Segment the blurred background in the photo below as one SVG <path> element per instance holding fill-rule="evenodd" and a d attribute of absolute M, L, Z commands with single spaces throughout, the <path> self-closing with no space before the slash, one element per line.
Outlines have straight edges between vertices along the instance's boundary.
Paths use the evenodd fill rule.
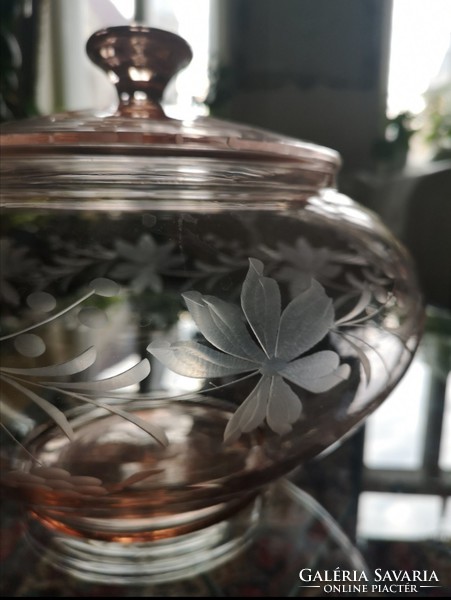
<path fill-rule="evenodd" d="M 451 163 L 451 1 L 445 0 L 199 0 L 1 0 L 0 109 L 1 121 L 68 110 L 101 109 L 115 103 L 115 92 L 105 75 L 88 61 L 84 48 L 87 38 L 99 28 L 136 22 L 178 33 L 193 47 L 194 61 L 169 86 L 164 103 L 169 116 L 188 119 L 208 114 L 261 127 L 337 149 L 345 161 L 339 180 L 339 188 L 378 214 L 414 256 L 428 311 L 425 336 L 418 354 L 402 383 L 360 432 L 335 452 L 295 474 L 295 481 L 314 495 L 359 544 L 372 568 L 435 569 L 442 573 L 443 585 L 451 586 L 451 499 Z"/>
<path fill-rule="evenodd" d="M 103 73 L 89 62 L 84 49 L 87 38 L 101 27 L 138 22 L 178 33 L 191 44 L 195 60 L 173 82 L 164 98 L 168 115 L 184 119 L 203 113 L 260 126 L 337 149 L 345 160 L 339 187 L 362 203 L 379 213 L 396 235 L 406 243 L 415 258 L 427 301 L 451 308 L 451 178 L 449 166 L 451 158 L 451 5 L 447 0 L 231 0 L 1 0 L 1 54 L 0 115 L 2 120 L 69 110 L 103 109 L 115 103 L 115 91 Z"/>

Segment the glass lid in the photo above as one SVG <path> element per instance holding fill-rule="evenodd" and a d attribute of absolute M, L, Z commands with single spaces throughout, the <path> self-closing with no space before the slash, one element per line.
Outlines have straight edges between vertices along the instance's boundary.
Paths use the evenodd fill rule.
<path fill-rule="evenodd" d="M 97 155 L 110 154 L 147 156 L 214 157 L 255 161 L 287 161 L 294 168 L 297 162 L 302 169 L 318 171 L 333 178 L 340 163 L 339 154 L 333 150 L 248 126 L 202 117 L 189 121 L 181 121 L 169 118 L 165 115 L 160 103 L 166 85 L 172 76 L 189 64 L 193 54 L 187 43 L 177 35 L 157 29 L 138 26 L 121 26 L 98 31 L 87 41 L 87 53 L 91 60 L 105 72 L 117 89 L 119 102 L 116 112 L 70 112 L 5 124 L 2 128 L 2 143 L 4 156 L 45 155 L 52 154 Z"/>

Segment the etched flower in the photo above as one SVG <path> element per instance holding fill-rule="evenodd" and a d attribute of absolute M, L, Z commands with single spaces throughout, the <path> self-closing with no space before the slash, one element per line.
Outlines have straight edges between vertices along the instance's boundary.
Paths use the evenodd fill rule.
<path fill-rule="evenodd" d="M 149 345 L 148 351 L 174 372 L 188 377 L 203 378 L 231 376 L 243 373 L 260 376 L 258 383 L 234 414 L 226 428 L 224 436 L 226 441 L 234 441 L 243 433 L 252 431 L 266 421 L 271 430 L 281 435 L 291 431 L 291 425 L 299 419 L 302 408 L 300 399 L 286 381 L 312 393 L 326 392 L 349 376 L 350 369 L 347 364 L 340 364 L 338 353 L 328 350 L 317 351 L 305 357 L 328 333 L 333 326 L 334 314 L 332 302 L 316 279 L 281 311 L 281 297 L 278 284 L 274 279 L 263 276 L 263 262 L 250 258 L 250 266 L 241 290 L 241 308 L 213 296 L 205 296 L 195 291 L 183 294 L 188 309 L 200 332 L 211 346 L 193 341 L 162 345 L 155 342 Z"/>
<path fill-rule="evenodd" d="M 329 282 L 342 273 L 344 265 L 359 265 L 364 264 L 360 256 L 345 252 L 339 252 L 326 247 L 314 247 L 303 237 L 299 237 L 293 246 L 280 242 L 277 246 L 277 251 L 267 248 L 263 249 L 270 257 L 274 257 L 285 265 L 278 269 L 277 278 L 281 281 L 287 281 L 290 286 L 291 293 L 295 295 L 308 288 L 314 278 L 321 282 Z"/>
<path fill-rule="evenodd" d="M 110 271 L 110 276 L 126 282 L 130 282 L 131 287 L 135 292 L 139 293 L 143 291 L 147 288 L 154 292 L 161 292 L 163 288 L 161 277 L 161 272 L 180 265 L 183 259 L 179 256 L 173 254 L 174 248 L 174 244 L 170 242 L 159 246 L 149 234 L 144 234 L 139 239 L 136 245 L 130 244 L 121 240 L 116 241 L 116 249 L 120 262 Z"/>

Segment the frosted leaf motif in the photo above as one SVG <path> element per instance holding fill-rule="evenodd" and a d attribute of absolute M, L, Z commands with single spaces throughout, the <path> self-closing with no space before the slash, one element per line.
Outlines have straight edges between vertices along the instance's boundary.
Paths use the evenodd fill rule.
<path fill-rule="evenodd" d="M 254 363 L 228 355 L 196 342 L 181 342 L 165 345 L 154 342 L 147 347 L 147 350 L 173 371 L 178 374 L 189 377 L 203 378 L 208 377 L 218 377 L 236 374 L 252 370 Z"/>
<path fill-rule="evenodd" d="M 291 429 L 291 424 L 297 421 L 301 415 L 302 406 L 298 397 L 284 380 L 279 376 L 275 376 L 271 378 L 271 383 L 266 414 L 267 423 L 272 430 L 281 435 L 288 433 Z"/>
<path fill-rule="evenodd" d="M 93 392 L 101 392 L 121 389 L 143 380 L 150 374 L 150 365 L 148 359 L 144 359 L 129 369 L 119 374 L 109 378 L 85 382 L 79 382 L 59 383 L 59 387 L 63 389 L 72 389 L 85 390 Z"/>
<path fill-rule="evenodd" d="M 287 360 L 291 360 L 310 349 L 326 336 L 334 321 L 334 313 L 332 301 L 326 294 L 324 289 L 319 282 L 313 280 L 310 287 L 303 291 L 288 304 L 280 319 L 276 352 L 276 356 Z"/>
<path fill-rule="evenodd" d="M 56 300 L 54 296 L 46 292 L 32 292 L 27 298 L 27 303 L 30 308 L 35 311 L 44 313 L 52 311 L 56 306 Z"/>
<path fill-rule="evenodd" d="M 2 379 L 32 401 L 51 417 L 55 423 L 56 423 L 69 439 L 73 439 L 74 435 L 72 429 L 63 412 L 45 399 L 23 385 L 8 377 L 3 375 Z"/>
<path fill-rule="evenodd" d="M 226 353 L 236 357 L 248 359 L 264 357 L 264 353 L 257 348 L 246 327 L 239 307 L 228 303 L 211 296 L 203 296 L 197 292 L 189 292 L 182 295 L 196 325 L 204 336 L 212 345 Z"/>
<path fill-rule="evenodd" d="M 148 346 L 148 351 L 174 372 L 190 377 L 203 378 L 235 375 L 245 373 L 260 375 L 259 381 L 229 422 L 224 435 L 226 441 L 234 441 L 244 432 L 251 432 L 265 421 L 272 430 L 281 435 L 290 431 L 293 423 L 299 419 L 302 408 L 300 398 L 283 379 L 313 393 L 326 392 L 349 377 L 350 367 L 341 363 L 338 354 L 332 351 L 321 351 L 302 357 L 329 333 L 334 323 L 334 311 L 332 302 L 321 285 L 313 279 L 310 286 L 293 299 L 282 312 L 280 291 L 276 281 L 263 275 L 263 263 L 256 259 L 249 259 L 249 269 L 241 290 L 241 308 L 211 296 L 205 296 L 195 291 L 184 295 L 187 307 L 201 334 L 215 349 L 199 342 L 181 342 L 163 345 L 155 342 Z"/>
<path fill-rule="evenodd" d="M 374 292 L 366 287 L 362 289 L 361 293 L 357 299 L 344 315 L 336 319 L 333 330 L 334 334 L 339 336 L 356 354 L 360 362 L 364 374 L 368 383 L 370 382 L 372 370 L 371 363 L 367 355 L 368 350 L 373 350 L 380 359 L 386 371 L 384 360 L 371 345 L 363 340 L 358 336 L 348 331 L 349 327 L 358 327 L 369 322 L 381 312 L 384 308 L 384 303 L 376 308 L 370 305 Z M 355 295 L 346 294 L 339 299 L 337 305 L 345 303 Z"/>
<path fill-rule="evenodd" d="M 261 425 L 265 419 L 271 381 L 271 377 L 262 377 L 255 387 L 237 410 L 227 425 L 224 434 L 224 440 L 232 440 L 237 439 L 243 433 L 247 433 L 252 431 Z"/>
<path fill-rule="evenodd" d="M 106 278 L 97 278 L 92 281 L 90 285 L 97 295 L 108 297 L 112 297 L 118 295 L 120 291 L 120 287 L 117 283 L 110 279 Z"/>
<path fill-rule="evenodd" d="M 336 320 L 336 325 L 345 324 L 351 322 L 355 318 L 362 314 L 369 305 L 371 300 L 371 293 L 368 289 L 364 289 L 361 294 L 357 302 L 353 308 L 341 318 Z"/>
<path fill-rule="evenodd" d="M 322 351 L 313 355 L 295 360 L 287 365 L 281 372 L 282 376 L 291 382 L 302 387 L 308 391 L 315 393 L 325 392 L 349 377 L 350 372 L 350 368 L 348 364 L 339 364 L 339 359 L 338 354 L 332 351 Z"/>
<path fill-rule="evenodd" d="M 382 303 L 386 302 L 389 296 L 389 291 L 393 283 L 390 277 L 383 274 L 378 275 L 374 273 L 369 269 L 362 269 L 360 276 L 357 276 L 352 273 L 346 273 L 346 279 L 348 283 L 354 290 L 366 292 L 368 291 L 373 295 L 377 302 Z"/>
<path fill-rule="evenodd" d="M 100 407 L 127 420 L 148 433 L 164 446 L 168 443 L 165 433 L 158 427 L 144 421 L 139 417 L 113 406 L 108 405 L 105 401 L 97 401 L 92 395 L 120 389 L 141 381 L 147 377 L 150 372 L 150 362 L 145 358 L 131 368 L 110 378 L 86 382 L 65 382 L 47 381 L 41 382 L 33 381 L 33 377 L 52 376 L 59 376 L 78 373 L 86 369 L 95 359 L 95 350 L 90 348 L 79 356 L 67 362 L 47 367 L 25 369 L 2 367 L 0 371 L 0 376 L 2 380 L 22 393 L 47 413 L 71 440 L 73 434 L 72 430 L 63 412 L 40 395 L 25 386 L 35 386 L 39 390 L 52 390 L 95 406 Z M 14 376 L 21 375 L 20 383 Z"/>
<path fill-rule="evenodd" d="M 34 334 L 24 334 L 17 337 L 14 341 L 14 345 L 17 351 L 23 356 L 31 358 L 37 357 L 41 355 L 45 352 L 46 348 L 44 341 L 38 336 Z"/>
<path fill-rule="evenodd" d="M 119 390 L 144 380 L 150 374 L 150 362 L 145 358 L 129 369 L 109 378 L 91 381 L 62 381 L 54 380 L 42 381 L 42 378 L 52 378 L 67 377 L 86 371 L 96 361 L 96 351 L 94 347 L 90 347 L 76 356 L 64 362 L 36 367 L 15 367 L 2 364 L 0 368 L 0 380 L 30 400 L 51 418 L 69 439 L 73 438 L 72 428 L 63 411 L 44 397 L 51 391 L 51 398 L 55 398 L 55 393 L 104 409 L 129 421 L 150 435 L 163 446 L 167 445 L 168 441 L 164 431 L 159 427 L 147 422 L 137 415 L 109 404 L 107 400 L 100 401 L 95 398 L 96 394 Z M 12 341 L 16 349 L 23 355 L 29 357 L 39 356 L 45 349 L 44 341 L 38 335 L 27 333 L 31 330 L 39 328 L 76 309 L 95 293 L 106 296 L 110 295 L 119 290 L 119 286 L 105 278 L 100 278 L 92 282 L 91 291 L 57 313 L 43 319 L 18 332 L 8 334 L 0 338 L 0 342 Z M 106 321 L 106 314 L 95 307 L 82 307 L 78 314 L 79 320 L 90 326 L 103 326 Z M 36 307 L 53 296 L 42 294 L 29 295 L 28 302 L 31 308 Z M 18 444 L 20 444 L 1 421 L 0 425 Z"/>
<path fill-rule="evenodd" d="M 33 377 L 56 377 L 72 375 L 80 372 L 90 367 L 94 362 L 96 358 L 96 352 L 94 347 L 90 347 L 79 355 L 70 360 L 58 364 L 40 367 L 24 368 L 2 367 L 1 371 L 9 374 L 22 375 L 27 375 Z"/>
<path fill-rule="evenodd" d="M 51 263 L 44 265 L 43 274 L 49 283 L 54 282 L 60 290 L 67 291 L 68 287 L 75 278 L 83 274 L 83 277 L 93 277 L 97 273 L 102 280 L 104 274 L 116 257 L 115 252 L 97 243 L 93 243 L 88 245 L 82 240 L 75 241 L 56 234 L 49 237 L 50 251 L 52 258 Z M 96 293 L 102 294 L 96 290 Z"/>
<path fill-rule="evenodd" d="M 259 260 L 250 259 L 250 266 L 248 274 L 243 284 L 241 296 L 241 302 L 244 314 L 260 344 L 270 355 L 274 353 L 276 345 L 278 332 L 278 326 L 281 309 L 281 300 L 279 287 L 275 280 L 267 277 L 263 277 L 263 265 Z"/>

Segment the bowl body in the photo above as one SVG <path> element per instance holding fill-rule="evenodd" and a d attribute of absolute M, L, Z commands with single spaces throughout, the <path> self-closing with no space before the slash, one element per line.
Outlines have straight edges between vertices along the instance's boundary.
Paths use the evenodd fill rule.
<path fill-rule="evenodd" d="M 115 157 L 113 166 L 102 156 L 102 169 L 92 167 L 92 159 L 81 157 L 59 175 L 44 181 L 35 168 L 23 188 L 16 183 L 2 198 L 2 274 L 1 361 L 3 416 L 2 489 L 25 502 L 50 526 L 100 539 L 139 540 L 184 533 L 222 518 L 263 486 L 344 438 L 384 399 L 406 369 L 417 345 L 422 323 L 422 306 L 411 265 L 405 252 L 375 217 L 332 188 L 323 188 L 282 163 L 235 163 L 219 158 Z"/>

